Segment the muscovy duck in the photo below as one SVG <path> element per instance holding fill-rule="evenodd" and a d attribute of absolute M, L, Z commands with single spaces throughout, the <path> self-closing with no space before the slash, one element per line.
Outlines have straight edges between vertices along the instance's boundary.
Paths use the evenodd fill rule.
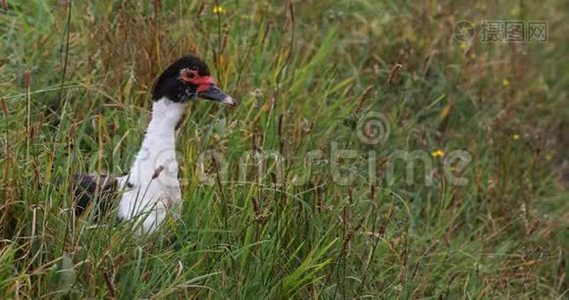
<path fill-rule="evenodd" d="M 194 55 L 187 55 L 172 63 L 158 78 L 152 91 L 152 116 L 140 149 L 128 174 L 118 177 L 100 174 L 79 174 L 72 176 L 71 186 L 74 190 L 75 215 L 80 216 L 93 202 L 98 214 L 104 213 L 118 199 L 117 217 L 122 220 L 136 220 L 140 232 L 150 233 L 157 229 L 170 211 L 175 212 L 181 210 L 182 200 L 175 150 L 175 133 L 177 124 L 181 119 L 188 102 L 195 99 L 202 99 L 214 101 L 234 106 L 236 101 L 221 91 L 212 78 L 207 64 Z"/>

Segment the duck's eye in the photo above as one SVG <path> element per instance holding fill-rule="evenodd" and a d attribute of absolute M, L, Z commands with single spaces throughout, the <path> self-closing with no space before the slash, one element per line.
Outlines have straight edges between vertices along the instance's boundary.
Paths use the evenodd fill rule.
<path fill-rule="evenodd" d="M 197 77 L 197 71 L 189 69 L 184 69 L 180 71 L 181 79 L 187 82 L 191 82 L 193 79 Z"/>

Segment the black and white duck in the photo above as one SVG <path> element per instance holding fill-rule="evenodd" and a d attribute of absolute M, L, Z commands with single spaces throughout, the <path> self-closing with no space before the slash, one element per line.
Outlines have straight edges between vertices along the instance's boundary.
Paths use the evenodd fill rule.
<path fill-rule="evenodd" d="M 182 199 L 175 148 L 176 141 L 175 134 L 177 124 L 181 119 L 189 102 L 199 99 L 209 100 L 234 106 L 237 102 L 221 90 L 212 78 L 207 64 L 196 56 L 190 55 L 181 58 L 170 65 L 157 79 L 152 92 L 152 115 L 140 149 L 128 173 L 123 176 L 115 176 L 99 174 L 78 174 L 72 177 L 75 194 L 75 215 L 82 215 L 89 206 L 96 204 L 97 209 L 108 210 L 118 199 L 117 217 L 122 220 L 135 220 L 141 232 L 149 233 L 157 229 L 169 212 L 177 212 L 181 210 Z"/>

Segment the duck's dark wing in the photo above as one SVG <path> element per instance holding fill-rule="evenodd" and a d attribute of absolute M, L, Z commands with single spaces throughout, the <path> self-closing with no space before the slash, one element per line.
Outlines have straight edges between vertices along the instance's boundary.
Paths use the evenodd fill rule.
<path fill-rule="evenodd" d="M 119 182 L 117 177 L 104 174 L 75 174 L 70 179 L 70 186 L 74 196 L 75 216 L 81 216 L 88 207 L 92 205 L 96 216 L 102 216 L 111 209 L 118 199 L 119 186 Z"/>

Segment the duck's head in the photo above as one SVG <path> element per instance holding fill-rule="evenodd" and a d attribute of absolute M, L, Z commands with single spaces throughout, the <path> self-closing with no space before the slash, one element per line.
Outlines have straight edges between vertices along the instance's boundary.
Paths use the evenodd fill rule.
<path fill-rule="evenodd" d="M 236 105 L 236 101 L 221 90 L 211 76 L 207 64 L 195 55 L 187 55 L 172 63 L 159 77 L 154 86 L 152 98 L 157 101 L 165 97 L 174 102 L 179 103 L 184 103 L 196 99 L 204 99 L 223 103 L 232 106 Z"/>

